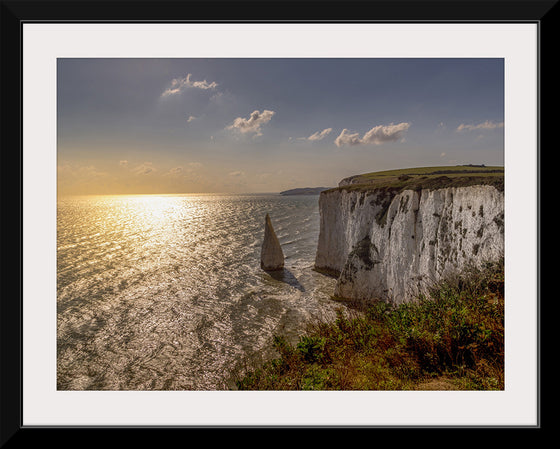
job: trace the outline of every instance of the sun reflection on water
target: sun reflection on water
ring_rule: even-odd
[[[219,389],[228,370],[246,354],[262,352],[276,330],[300,329],[296,323],[318,308],[317,301],[328,300],[329,282],[312,271],[319,220],[316,198],[283,198],[278,196],[198,195],[119,195],[60,199],[58,205],[57,297],[57,384],[59,389]],[[260,269],[259,259],[265,213],[273,211],[277,233],[284,245],[287,264],[297,284],[272,279]]]

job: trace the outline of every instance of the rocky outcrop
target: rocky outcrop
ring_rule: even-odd
[[[278,239],[274,231],[269,214],[266,213],[264,237],[261,252],[261,267],[263,270],[270,271],[282,270],[284,267],[284,257],[282,249]]]
[[[410,190],[373,189],[364,191],[339,188],[321,193],[319,204],[321,217],[319,238],[315,264],[316,269],[338,277],[334,294],[339,297],[362,300],[380,299],[399,303],[414,300],[430,286],[448,275],[459,272],[469,266],[480,266],[487,262],[504,257],[504,192],[490,185],[474,185],[468,187]]]

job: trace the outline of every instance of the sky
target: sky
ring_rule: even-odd
[[[180,59],[77,59],[59,58],[57,65],[57,174],[59,195],[108,194],[239,193],[277,192],[298,187],[335,187],[342,178],[361,173],[409,167],[471,164],[504,165],[504,59],[399,59],[331,59],[327,58],[277,59],[250,58]]]

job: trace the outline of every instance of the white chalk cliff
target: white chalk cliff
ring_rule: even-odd
[[[400,303],[414,300],[432,284],[451,274],[459,272],[468,266],[480,266],[488,261],[494,261],[504,257],[504,192],[489,185],[466,186],[393,192],[386,189],[356,190],[340,188],[322,192],[319,199],[320,217],[320,232],[315,264],[316,269],[338,276],[334,296],[362,300],[380,299]]]

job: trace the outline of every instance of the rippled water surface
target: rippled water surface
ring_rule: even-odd
[[[270,356],[272,336],[281,334],[295,339],[304,329],[305,323],[316,317],[329,316],[339,305],[329,299],[335,281],[312,270],[319,230],[318,196],[243,195],[135,195],[61,198],[58,203],[57,368],[58,389],[137,390],[207,390],[228,388],[229,374],[247,358]],[[270,215],[286,258],[284,272],[273,276],[260,269],[260,253],[266,212]]]

